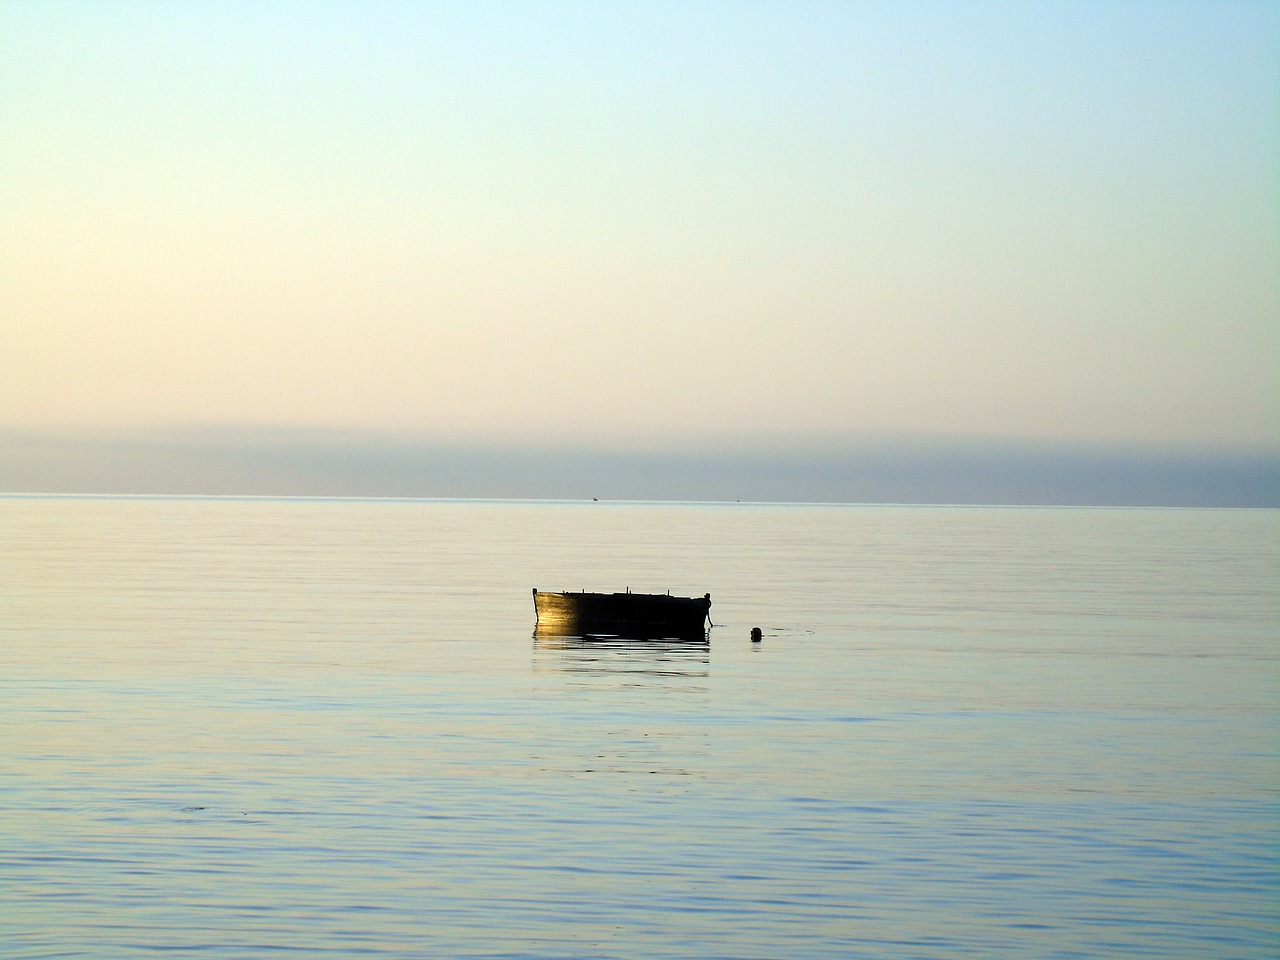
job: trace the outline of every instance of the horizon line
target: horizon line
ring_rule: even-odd
[[[1189,511],[1218,510],[1280,510],[1280,505],[1155,504],[950,502],[799,500],[716,500],[669,498],[616,498],[492,497],[269,494],[126,493],[43,492],[0,491],[0,500],[97,500],[270,502],[275,501],[377,503],[418,503],[566,505],[636,506],[655,505],[682,506],[767,506],[880,508],[1054,510],[1168,510]]]

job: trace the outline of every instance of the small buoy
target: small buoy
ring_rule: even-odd
[[[762,630],[758,627],[753,627],[751,631],[751,642],[761,642],[762,638]]]

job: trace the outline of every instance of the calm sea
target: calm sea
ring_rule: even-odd
[[[629,958],[1275,958],[1280,942],[1280,512],[403,501],[11,498],[0,499],[0,953],[4,958],[194,956]],[[534,641],[531,587],[713,594],[710,644],[580,645]]]

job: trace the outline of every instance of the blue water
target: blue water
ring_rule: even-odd
[[[1276,957],[1280,943],[1280,512],[473,502],[0,498],[0,957],[244,956],[899,958]],[[710,644],[587,645],[533,639],[532,587],[713,594]]]

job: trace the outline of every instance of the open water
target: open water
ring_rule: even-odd
[[[628,958],[1274,958],[1280,951],[1280,512],[401,501],[0,498],[0,957],[198,956]],[[591,645],[534,641],[531,587],[713,594],[710,643]]]

